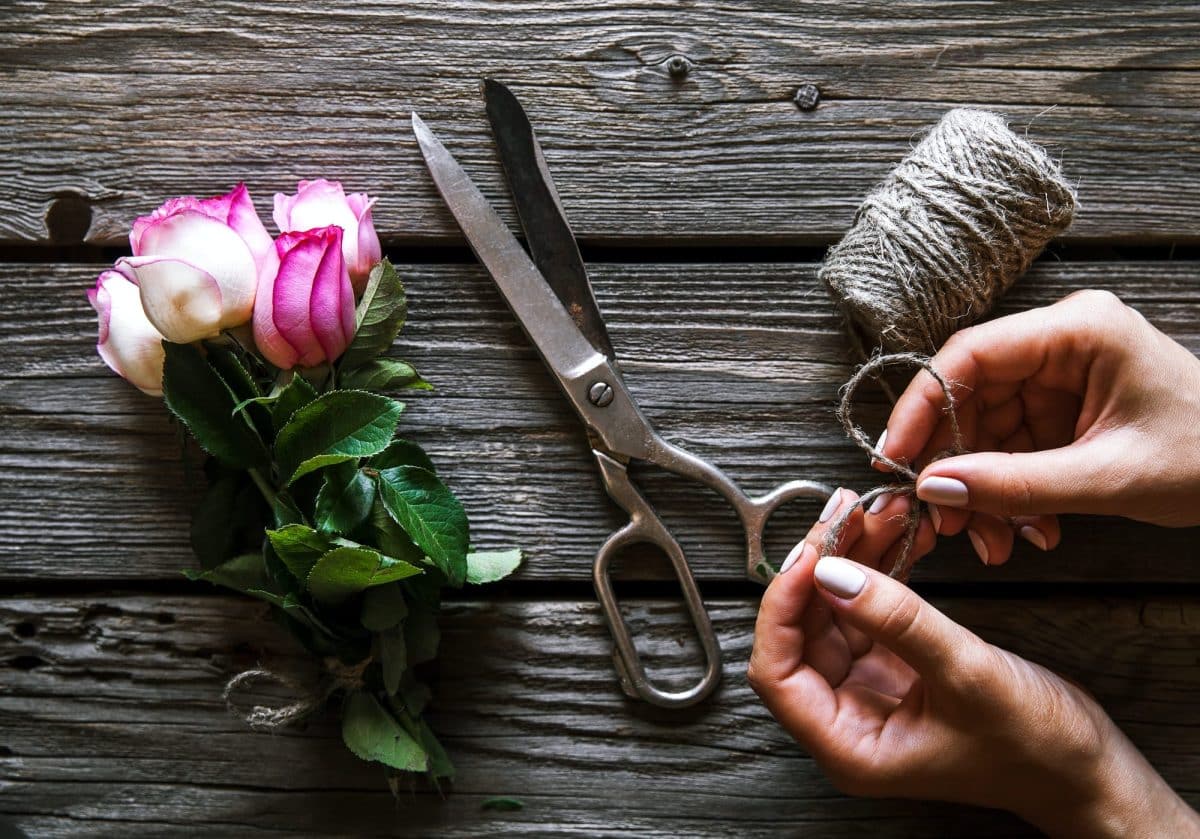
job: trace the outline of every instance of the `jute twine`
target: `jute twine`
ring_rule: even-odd
[[[894,578],[906,580],[911,570],[913,547],[924,507],[916,495],[917,472],[908,464],[894,460],[878,452],[864,431],[854,422],[852,412],[855,393],[864,380],[877,376],[887,366],[917,366],[929,373],[941,387],[946,401],[946,411],[952,440],[950,449],[935,455],[934,460],[966,453],[955,409],[955,402],[949,383],[933,366],[929,357],[916,353],[898,353],[887,355],[877,355],[858,368],[842,389],[836,415],[848,437],[876,463],[882,463],[889,468],[898,480],[874,488],[864,493],[852,504],[844,508],[827,530],[821,546],[822,556],[835,555],[839,540],[849,519],[856,509],[865,508],[881,495],[904,496],[911,499],[899,553],[889,573]]]
[[[865,359],[865,347],[881,347],[884,351],[934,353],[952,333],[982,318],[1055,236],[1069,227],[1076,205],[1075,190],[1065,179],[1057,162],[1042,148],[1013,133],[999,115],[980,110],[950,110],[859,207],[852,228],[830,252],[819,274],[845,316],[851,337]]]
[[[282,673],[264,668],[249,669],[232,676],[225,686],[223,697],[230,712],[251,727],[260,730],[274,731],[302,722],[321,709],[327,700],[337,691],[358,689],[363,686],[363,673],[374,659],[368,658],[354,665],[346,665],[333,656],[324,659],[325,672],[316,684],[305,684]],[[292,700],[280,705],[256,704],[246,707],[238,702],[238,693],[252,691],[255,685],[273,684],[287,689],[293,696]]]

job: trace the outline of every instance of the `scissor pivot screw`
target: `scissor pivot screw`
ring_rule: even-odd
[[[588,397],[590,402],[597,407],[604,407],[608,405],[613,401],[614,395],[613,389],[608,383],[601,381],[597,381],[590,386],[588,392]]]

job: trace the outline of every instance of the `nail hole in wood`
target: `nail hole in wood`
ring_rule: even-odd
[[[25,638],[33,637],[36,633],[37,629],[34,623],[30,621],[23,621],[14,625],[13,630],[18,637]]]
[[[71,193],[57,196],[50,205],[45,217],[45,225],[49,239],[56,244],[79,244],[83,242],[90,228],[92,221],[92,209],[87,199],[79,195]]]
[[[14,657],[9,660],[8,664],[13,669],[24,671],[30,671],[47,663],[41,658],[35,655],[24,655]]]

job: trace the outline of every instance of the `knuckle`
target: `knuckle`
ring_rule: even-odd
[[[988,700],[996,695],[996,686],[998,675],[997,660],[990,647],[981,641],[960,646],[947,670],[948,681],[963,695]]]
[[[1010,467],[1005,469],[1001,475],[1000,485],[999,512],[1004,516],[1009,517],[1029,515],[1033,513],[1034,499],[1034,490],[1027,476],[1018,470]]]
[[[1128,308],[1119,297],[1110,291],[1099,289],[1082,289],[1067,296],[1063,302],[1071,302],[1085,309],[1104,311],[1111,311]]]
[[[879,624],[879,631],[882,636],[893,641],[901,641],[919,627],[923,607],[922,603],[915,595],[911,595],[906,592],[898,597],[888,605],[887,610]]]

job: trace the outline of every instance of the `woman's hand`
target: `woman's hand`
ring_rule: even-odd
[[[882,451],[892,459],[925,465],[918,478],[918,497],[937,506],[933,519],[939,533],[950,535],[966,527],[985,564],[1000,564],[1010,556],[1014,527],[1034,545],[1046,550],[1058,543],[1057,513],[1113,514],[1172,527],[1200,524],[1200,360],[1107,292],[1083,290],[1051,306],[995,320],[956,333],[933,359],[933,366],[953,384],[957,414],[969,455],[933,460],[952,445],[943,391],[926,371],[918,374],[898,401],[890,417]]]
[[[902,584],[874,570],[896,550],[909,500],[900,496],[875,513],[853,512],[838,547],[850,560],[816,556],[827,524],[817,524],[766,591],[760,608],[748,679],[779,722],[810,751],[840,790],[857,795],[940,799],[1011,810],[1049,833],[1067,836],[1179,836],[1200,833],[1200,818],[1177,797],[1087,694],[1044,668],[996,648],[946,617]],[[935,538],[929,523],[923,522],[914,547],[919,555],[929,551]],[[825,520],[855,500],[853,493],[840,489]]]

